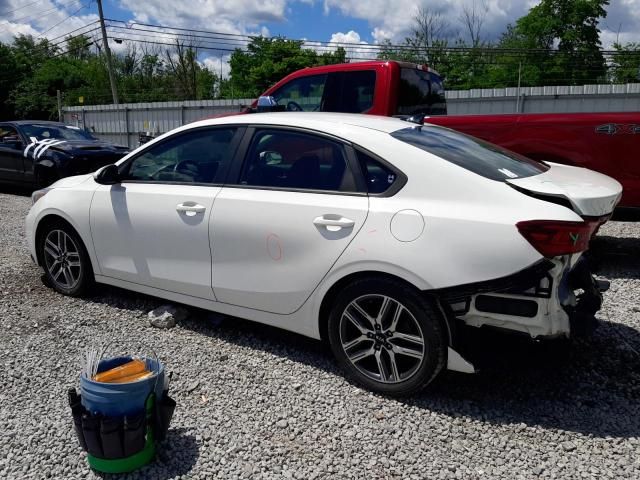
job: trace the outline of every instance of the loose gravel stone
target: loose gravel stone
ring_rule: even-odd
[[[148,314],[150,325],[157,328],[162,328],[166,329],[175,327],[176,323],[185,320],[188,316],[188,311],[184,308],[174,305],[163,305],[152,310]]]
[[[429,390],[408,399],[388,399],[349,384],[338,371],[326,347],[303,337],[234,318],[225,318],[189,308],[190,316],[171,329],[149,328],[147,313],[167,302],[105,286],[98,286],[90,297],[80,299],[61,296],[42,284],[39,270],[30,261],[24,238],[24,219],[31,201],[25,196],[0,194],[0,409],[0,479],[110,479],[90,471],[76,440],[66,398],[67,388],[79,385],[80,357],[87,346],[98,342],[148,345],[155,350],[172,375],[170,390],[178,404],[169,433],[153,464],[117,479],[370,479],[631,479],[640,478],[640,348],[640,222],[610,222],[601,229],[592,249],[602,277],[612,282],[593,337],[569,342],[527,342],[516,337],[474,332],[473,360],[481,373],[471,375],[445,372]]]

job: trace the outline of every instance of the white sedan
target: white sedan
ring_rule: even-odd
[[[582,257],[596,228],[609,217],[621,196],[621,184],[606,176],[585,169],[534,161],[468,136],[435,125],[416,125],[397,119],[359,115],[312,113],[272,113],[205,120],[176,129],[135,150],[118,162],[91,174],[62,179],[49,188],[35,192],[26,223],[30,252],[55,290],[66,295],[82,295],[95,281],[279,327],[328,342],[347,377],[370,389],[390,395],[407,395],[425,386],[445,368],[473,373],[473,366],[458,349],[456,325],[487,326],[521,332],[535,338],[571,336],[592,326],[601,302],[601,284],[592,277]]]

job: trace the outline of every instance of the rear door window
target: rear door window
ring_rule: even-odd
[[[476,138],[445,128],[430,125],[406,128],[391,133],[392,137],[430,153],[484,177],[498,181],[533,176],[547,171],[549,167],[542,163]]]
[[[344,182],[347,171],[346,157],[342,145],[321,136],[291,131],[275,129],[256,130],[247,156],[240,181],[241,185],[273,188],[338,191],[345,190]],[[346,178],[353,179],[350,173]]]

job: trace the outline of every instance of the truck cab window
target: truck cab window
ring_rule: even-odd
[[[322,75],[316,75],[297,78],[289,82],[272,94],[279,106],[284,106],[287,111],[319,111],[325,86],[327,75]]]
[[[376,72],[373,70],[359,70],[361,71],[342,72],[330,74],[328,79],[322,106],[321,110],[328,112],[355,113],[363,113],[370,109],[373,105],[376,79]]]
[[[446,105],[445,94],[442,79],[435,73],[414,68],[401,67],[400,80],[398,90],[398,101],[397,114],[402,115],[413,115],[417,114],[434,115],[442,115],[446,114]]]

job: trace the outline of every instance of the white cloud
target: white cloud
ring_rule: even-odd
[[[366,2],[359,0],[324,0],[325,12],[336,10],[344,15],[367,20],[373,29],[372,36],[377,41],[388,39],[395,42],[400,42],[410,34],[416,14],[421,3],[414,0],[396,0],[392,2],[385,0],[370,0]],[[485,36],[489,39],[496,39],[501,32],[505,30],[506,25],[527,12],[528,8],[526,0],[485,0],[487,11],[484,26]],[[423,1],[422,5],[434,12],[438,12],[446,19],[453,29],[461,31],[459,19],[464,7],[473,5],[473,0],[432,0],[428,2]],[[476,4],[479,8],[482,0],[476,0]]]
[[[230,55],[217,56],[219,57],[211,56],[205,57],[201,62],[204,67],[213,72],[219,77],[222,73],[222,78],[229,78],[230,72],[230,64],[229,66]]]
[[[3,14],[4,19],[0,24],[0,41],[11,42],[14,36],[20,34],[32,35],[36,37],[41,35],[45,38],[53,39],[73,30],[99,19],[97,15],[89,13],[87,8],[79,9],[84,3],[79,0],[75,1],[67,1],[62,4],[49,0],[41,1],[34,5],[30,5],[34,0],[0,0],[0,12],[12,12]]]
[[[21,34],[28,35],[37,35],[39,32],[33,28],[30,24],[20,23],[7,23],[5,24],[0,24],[0,41],[7,43],[11,42],[14,36]]]
[[[601,39],[604,48],[611,48],[614,42],[618,41],[623,44],[630,42],[640,42],[640,0],[614,0],[608,8],[608,16],[601,23],[602,32]]]
[[[186,28],[196,28],[225,33],[240,33],[261,32],[262,24],[269,22],[280,22],[285,21],[287,0],[236,0],[232,2],[227,0],[195,0],[187,2],[168,2],[164,0],[120,0],[121,8],[131,11],[135,20],[146,23],[151,22]]]
[[[339,32],[333,33],[329,41],[331,49],[334,50],[341,46],[346,50],[346,58],[353,61],[361,61],[376,58],[377,49],[363,47],[359,47],[356,45],[370,45],[368,42],[362,41],[360,35],[351,29],[348,33]]]

